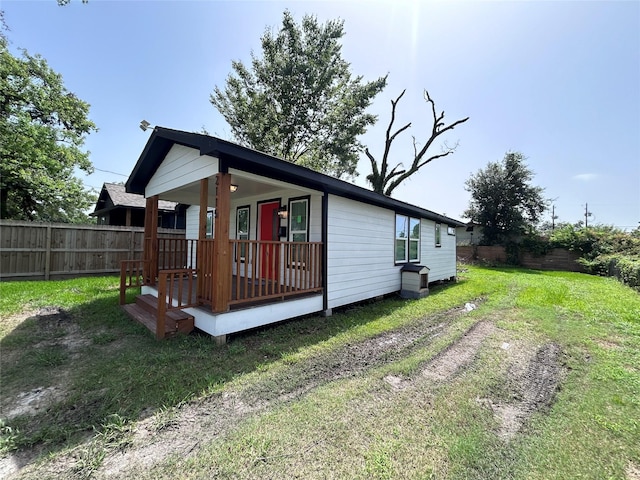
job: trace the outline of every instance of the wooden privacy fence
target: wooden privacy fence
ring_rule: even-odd
[[[120,272],[120,261],[132,259],[142,259],[144,239],[144,228],[95,225],[83,225],[52,223],[39,223],[23,221],[0,220],[0,279],[5,280],[24,280],[59,279],[86,275],[113,274]],[[158,238],[184,238],[184,230],[158,229]]]
[[[527,268],[543,270],[557,270],[564,271],[585,272],[584,268],[577,262],[579,255],[565,249],[552,249],[546,254],[537,256],[527,252],[523,252],[519,259],[521,265]],[[488,263],[507,264],[507,255],[504,246],[477,246],[457,246],[457,256],[459,260],[469,262],[479,261]]]

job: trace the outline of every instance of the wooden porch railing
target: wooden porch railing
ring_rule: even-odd
[[[193,239],[175,238],[157,238],[157,271],[164,270],[194,268],[196,263],[196,253],[198,240]]]
[[[198,288],[199,296],[198,300],[203,304],[208,305],[212,305],[213,301],[213,283],[214,277],[213,266],[214,244],[215,240],[212,239],[198,240],[198,279]]]
[[[232,277],[233,287],[230,292],[229,305],[276,298],[282,298],[293,295],[322,291],[321,262],[322,242],[291,242],[240,240],[230,240],[232,256]]]
[[[166,313],[171,310],[193,307],[198,305],[196,293],[194,290],[195,284],[196,269],[188,268],[181,269],[161,270],[158,275],[158,297],[157,316],[156,335],[157,339],[163,339],[165,332]]]
[[[272,299],[281,299],[295,295],[322,291],[322,242],[292,242],[241,240],[230,240],[231,270],[229,296],[226,300],[228,306]],[[157,238],[157,248],[149,260],[123,260],[121,267],[120,302],[124,305],[127,289],[148,285],[157,285],[159,298],[169,298],[168,302],[159,302],[159,309],[185,308],[198,305],[213,305],[213,283],[217,273],[213,271],[214,239],[202,240]],[[194,294],[194,282],[198,284]]]
[[[120,305],[124,305],[126,302],[126,290],[130,288],[138,288],[150,282],[146,272],[149,272],[149,261],[145,260],[121,260],[120,281],[120,295],[119,299]]]

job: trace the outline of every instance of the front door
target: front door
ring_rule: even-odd
[[[279,220],[278,211],[280,204],[279,202],[264,203],[259,205],[259,240],[264,241],[278,241]],[[260,243],[260,266],[261,264],[260,277],[275,281],[278,279],[279,265],[279,245],[274,243]]]

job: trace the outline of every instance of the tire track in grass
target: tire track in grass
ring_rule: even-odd
[[[508,442],[519,432],[533,414],[549,407],[554,401],[556,392],[566,373],[565,369],[560,362],[561,349],[558,344],[551,342],[541,346],[531,355],[526,359],[527,365],[523,372],[512,372],[507,380],[513,401],[509,402],[497,402],[490,399],[480,399],[479,402],[490,408],[499,424],[498,436]]]
[[[418,376],[424,379],[434,382],[443,383],[451,380],[457,373],[470,365],[475,358],[486,337],[495,331],[495,327],[491,322],[481,321],[471,326],[463,336],[438,354],[426,364]],[[384,379],[394,390],[399,391],[406,389],[413,385],[417,378],[406,378],[394,375],[387,375]]]

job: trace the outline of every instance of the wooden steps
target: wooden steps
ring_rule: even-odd
[[[128,315],[140,323],[144,325],[156,335],[157,319],[157,309],[158,301],[157,297],[149,294],[136,296],[136,303],[124,305],[122,307]],[[178,333],[189,334],[194,328],[194,317],[181,310],[174,309],[166,312],[165,316],[164,337],[172,336]]]

